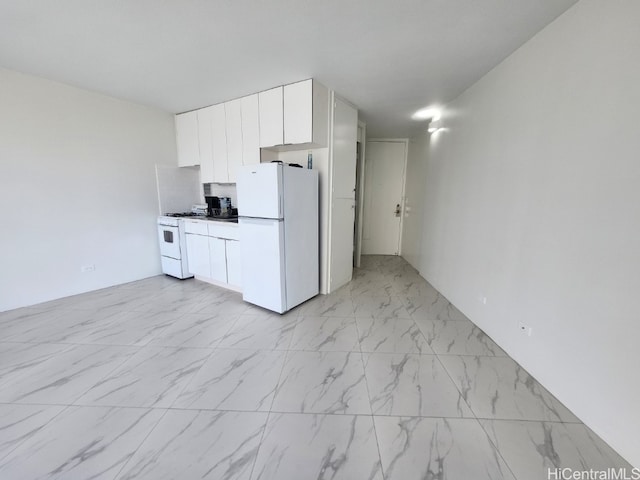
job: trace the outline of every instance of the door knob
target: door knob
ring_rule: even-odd
[[[395,215],[396,217],[400,217],[401,213],[400,204],[397,204],[396,207],[395,211]]]

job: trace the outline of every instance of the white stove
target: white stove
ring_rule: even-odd
[[[197,216],[189,213],[179,213],[159,216],[157,221],[158,225],[159,240],[161,257],[162,271],[166,274],[181,279],[194,277],[189,271],[186,249],[186,241],[183,217]]]

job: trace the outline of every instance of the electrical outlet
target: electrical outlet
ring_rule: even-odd
[[[94,264],[90,264],[90,265],[81,266],[81,269],[80,269],[82,273],[92,272],[95,271],[95,266]]]
[[[527,336],[532,336],[532,327],[522,322],[518,322],[518,327],[521,333],[525,334]]]

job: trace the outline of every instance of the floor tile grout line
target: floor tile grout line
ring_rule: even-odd
[[[137,354],[137,351],[128,355],[119,363],[111,370],[106,373],[96,381],[92,383],[90,387],[82,392],[79,396],[75,397],[74,403],[84,396],[89,390],[93,388],[101,381],[111,374],[125,363],[133,356]],[[61,354],[70,352],[78,347],[74,345],[57,353],[53,356],[41,363],[46,364],[51,361],[58,358]],[[76,406],[72,402],[69,406]]]
[[[216,348],[212,348],[210,353],[206,357],[196,372],[193,373],[185,384],[180,390],[171,404],[169,408],[171,408],[179,399],[182,394],[187,388],[193,382],[196,377],[204,367],[206,364],[216,352]]]
[[[517,368],[521,370],[534,381],[537,386],[542,389],[542,393],[546,393],[552,401],[556,402],[566,410],[574,417],[578,419],[579,423],[584,423],[567,407],[541,383],[526,369],[522,365],[509,355],[483,355],[461,354],[435,354],[439,357],[441,356],[450,358],[453,357],[468,358],[466,357],[501,360],[506,359],[514,363]],[[567,422],[559,419],[560,423],[577,423],[575,422]],[[440,362],[444,364],[440,358],[439,358]],[[546,405],[545,403],[545,408],[550,408]]]
[[[0,341],[0,344],[6,343],[30,345],[62,345],[71,347],[80,346],[112,347],[117,347],[138,348],[140,349],[148,347],[157,348],[191,349],[198,350],[210,350],[216,348],[211,346],[192,346],[178,345],[156,344],[147,343],[143,344],[126,344],[104,343],[78,343],[56,342],[37,342],[15,341]]]
[[[289,359],[291,350],[285,350],[285,353],[281,368],[278,377],[274,391],[273,397],[271,403],[270,403],[268,412],[270,413],[272,411],[278,391],[280,387],[283,373]],[[293,331],[290,340],[290,344],[293,339]],[[296,324],[297,327],[297,321]],[[295,327],[294,330],[295,332]]]
[[[458,392],[460,398],[467,406],[473,415],[474,419],[479,420],[475,411],[471,406],[468,401],[464,398],[463,393],[454,379],[452,375],[441,360],[437,354],[435,354],[436,359],[438,363],[444,371],[451,382]]]
[[[502,460],[514,479],[516,479],[516,476],[511,467],[507,461],[503,456],[500,450],[497,445],[495,445],[488,432],[487,432],[475,411],[467,401],[462,397],[462,393],[458,387],[458,385],[453,378],[451,374],[438,355],[435,355],[438,361],[458,391],[462,399],[466,404],[473,415],[473,417],[484,433],[489,442],[493,447],[496,453]],[[491,419],[482,418],[482,420],[489,420]]]
[[[493,447],[498,456],[501,458],[504,464],[511,474],[512,474],[513,478],[517,480],[517,478],[514,471],[509,463],[503,455],[499,447],[493,440],[491,436],[483,424],[477,417],[476,419],[479,425],[488,440]],[[482,420],[488,420],[487,418]]]
[[[20,441],[18,443],[15,447],[10,449],[6,454],[0,457],[0,466],[2,466],[5,459],[7,459],[24,444],[28,441],[35,435],[39,433],[64,412],[73,407],[72,405],[48,405],[44,404],[35,406],[43,406],[49,408],[57,407],[61,407],[60,411],[41,426],[31,435],[24,438]],[[26,404],[8,404],[11,405],[18,405],[23,406]]]
[[[164,413],[160,417],[147,434],[141,441],[136,448],[131,454],[127,460],[113,477],[113,480],[117,479],[118,477],[135,456],[136,454],[162,421],[168,413],[170,409],[165,409]],[[153,411],[153,409],[148,409],[149,412]]]
[[[76,397],[71,404],[73,406],[81,406],[76,403],[90,391],[100,383],[107,378],[124,365],[132,358],[140,352],[141,348],[138,348],[138,350],[128,355],[119,363],[111,370],[101,377],[96,381],[87,389],[83,393]]]
[[[75,341],[77,342],[56,341],[52,342],[42,341],[17,341],[10,339],[17,335],[12,336],[7,340],[0,341],[0,344],[5,343],[34,344],[33,345],[47,344],[58,345],[70,345],[72,346],[83,345],[134,347],[143,348],[149,346],[155,347],[176,348],[210,349],[216,347],[208,346],[201,347],[197,346],[171,345],[155,345],[151,343],[156,339],[166,330],[172,326],[172,324],[168,324],[157,333],[150,338],[147,343],[141,345],[137,344],[121,344],[109,343],[87,342]],[[233,320],[232,324],[225,334],[226,335],[239,319],[239,314],[232,314],[238,317]],[[187,313],[185,314],[181,314],[175,321],[182,320],[187,315],[193,314],[191,313]],[[105,326],[109,326],[118,320],[113,320],[108,322]],[[81,338],[87,338],[90,334],[86,336]],[[162,312],[157,312],[154,314],[158,314]]]
[[[253,480],[253,475],[258,458],[263,445],[263,443],[267,428],[269,424],[271,416],[271,411],[267,411],[267,416],[265,422],[263,426],[262,432],[258,446],[252,465],[251,470],[248,477],[248,480]]]
[[[263,429],[258,446],[255,457],[252,464],[251,471],[248,478],[252,479],[256,464],[262,448],[264,439],[271,417],[272,410],[284,370],[289,354],[289,350],[285,350],[284,357],[278,378],[275,387],[271,403],[268,411],[266,420],[264,424]],[[295,316],[295,326],[290,336],[288,348],[293,340],[294,333],[299,323],[300,316]]]
[[[364,357],[360,343],[360,331],[356,321],[356,330],[358,333],[358,341],[360,348],[360,357],[362,364],[363,371],[363,375],[365,380],[365,384],[367,392],[367,397],[369,402],[369,406],[371,413],[371,422],[374,430],[374,434],[376,439],[376,444],[381,473],[383,480],[385,480],[386,476],[383,465],[379,439],[375,422],[374,414],[374,410],[372,402],[368,379],[367,380],[366,367]]]
[[[289,410],[250,410],[215,408],[202,408],[174,407],[138,406],[119,404],[114,405],[66,404],[24,403],[12,403],[0,402],[0,406],[26,406],[59,407],[65,409],[69,407],[76,408],[115,409],[150,410],[165,410],[195,412],[195,411],[214,412],[255,413],[268,413],[294,415],[317,415],[343,417],[355,416],[368,417],[403,418],[445,419],[468,420],[493,421],[510,422],[529,423],[536,424],[541,423],[563,425],[586,426],[581,422],[566,422],[554,420],[537,419],[537,420],[517,418],[471,417],[428,415],[394,414],[372,413],[341,413],[320,411],[314,412],[304,412]]]
[[[500,457],[509,471],[512,475],[515,480],[516,477],[511,467],[503,456],[501,451],[498,448],[493,442],[490,436],[484,427],[478,416],[475,411],[469,403],[463,396],[462,392],[453,378],[452,375],[441,360],[437,354],[436,356],[437,360],[446,373],[449,378],[459,393],[461,400],[465,402],[472,414],[475,421],[484,433],[486,437],[494,449],[496,454]]]

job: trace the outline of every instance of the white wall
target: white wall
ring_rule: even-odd
[[[176,152],[173,115],[35,77],[0,69],[0,208],[2,223],[0,244],[0,311],[142,278],[160,273],[156,226],[158,199],[156,188],[155,164],[176,164]],[[81,273],[80,266],[95,264],[95,272]]]
[[[638,368],[640,361],[640,214],[640,138],[637,121],[640,107],[640,27],[640,2],[582,0],[448,106],[443,121],[448,130],[434,134],[427,162],[425,213],[420,272],[573,411],[633,464],[640,467],[640,386]],[[530,339],[516,331],[519,319],[534,327]],[[486,307],[477,300],[480,294],[489,297]]]
[[[404,201],[404,216],[402,228],[402,236],[401,255],[416,269],[420,269],[420,262],[424,207],[424,195],[426,160],[429,147],[429,136],[425,128],[425,133],[408,141],[407,162]]]

